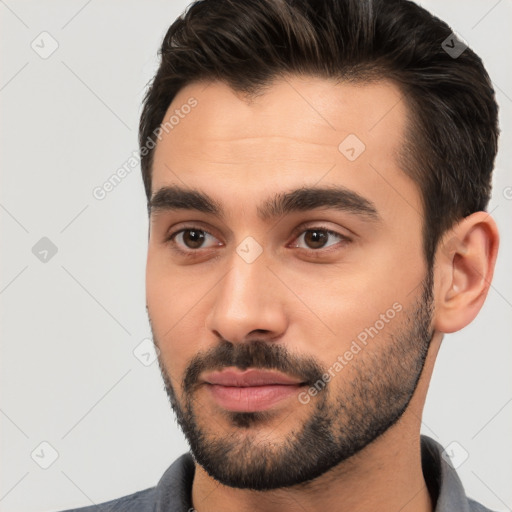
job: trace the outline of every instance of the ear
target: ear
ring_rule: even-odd
[[[443,236],[436,251],[434,273],[435,285],[434,289],[435,299],[434,329],[446,333],[456,332],[469,324],[476,316],[480,310],[486,298],[492,280],[499,244],[499,233],[494,219],[486,212],[481,211],[472,214],[465,218]]]

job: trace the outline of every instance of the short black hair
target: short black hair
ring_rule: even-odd
[[[144,99],[139,131],[143,180],[148,201],[151,195],[151,170],[157,131],[170,104],[180,89],[195,81],[219,80],[249,97],[260,93],[275,80],[290,75],[313,76],[345,82],[362,83],[378,80],[389,80],[398,86],[408,107],[408,129],[398,160],[402,170],[414,180],[421,192],[424,214],[423,230],[424,252],[428,264],[433,265],[436,247],[443,233],[464,217],[487,208],[491,192],[491,181],[499,136],[498,108],[492,83],[479,57],[455,37],[448,25],[412,1],[398,0],[204,0],[193,2],[166,32],[160,51],[161,63]]]

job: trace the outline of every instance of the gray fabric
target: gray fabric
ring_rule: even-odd
[[[124,497],[96,505],[67,510],[62,512],[187,512],[192,509],[191,498],[191,489],[195,468],[191,453],[186,453],[178,458],[165,472],[156,486]],[[421,435],[422,467],[427,485],[435,506],[434,512],[493,512],[477,502],[467,497],[461,482],[456,472],[441,456],[443,449],[441,445],[429,437]]]

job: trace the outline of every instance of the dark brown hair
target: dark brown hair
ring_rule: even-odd
[[[148,201],[151,194],[151,169],[156,140],[155,131],[161,124],[168,107],[179,90],[196,80],[220,80],[249,97],[260,93],[276,79],[286,75],[311,75],[339,81],[364,82],[377,79],[391,80],[399,86],[408,107],[409,127],[399,160],[402,168],[417,184],[421,192],[424,210],[423,236],[426,260],[431,266],[440,236],[456,222],[474,212],[486,209],[491,194],[491,179],[498,139],[498,110],[492,84],[480,58],[468,47],[458,57],[449,51],[451,47],[464,48],[452,38],[449,26],[413,2],[401,0],[205,0],[192,3],[170,27],[160,48],[161,64],[145,96],[139,131],[143,180]]]

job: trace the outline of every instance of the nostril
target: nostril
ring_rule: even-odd
[[[258,336],[265,335],[263,336],[268,336],[268,334],[270,331],[262,329],[256,329],[252,331],[251,331],[248,336],[250,336],[253,334],[257,334]]]

